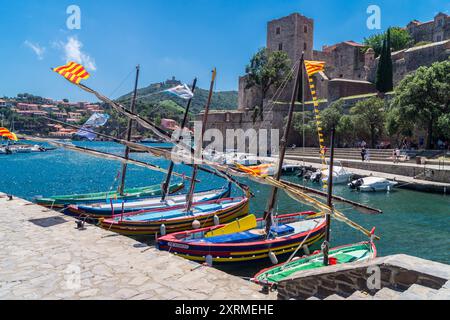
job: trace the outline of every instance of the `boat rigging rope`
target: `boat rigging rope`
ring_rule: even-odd
[[[237,171],[228,166],[219,164],[203,159],[196,158],[194,150],[190,147],[180,143],[190,151],[190,156],[195,160],[212,167],[222,172],[227,175],[231,175],[239,177],[247,177],[259,183],[268,184],[283,190],[290,196],[301,203],[307,202],[325,213],[329,213],[337,219],[362,232],[367,236],[372,236],[371,232],[347,218],[345,215],[323,203],[307,195],[301,190],[285,184],[270,177],[263,177]],[[81,84],[76,85],[83,90],[93,94],[98,98],[106,103],[110,104],[114,109],[131,119],[135,120],[144,127],[150,130],[167,142],[172,142],[171,137],[162,129],[158,127],[153,123],[131,112],[119,104],[91,89]],[[148,148],[147,150],[158,156],[162,156],[169,160],[172,156],[172,153],[162,150]],[[167,171],[158,167],[145,164],[145,166],[150,167],[154,170],[165,172]],[[119,159],[124,161],[121,157],[109,155],[109,158]],[[129,160],[131,163],[136,162],[143,166],[143,163],[133,160]],[[100,153],[94,150],[93,155],[97,155]],[[80,148],[72,147],[76,152]],[[375,236],[376,240],[380,238]],[[68,145],[62,144],[63,147]],[[102,154],[103,158],[106,155]],[[57,145],[59,144],[52,141]]]

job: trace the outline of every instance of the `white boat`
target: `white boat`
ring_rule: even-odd
[[[347,170],[341,165],[337,166],[333,166],[333,184],[344,184],[349,182],[353,176],[354,174],[351,172]],[[321,171],[322,175],[321,177],[322,183],[328,183],[329,169],[325,169]]]
[[[389,191],[398,184],[397,182],[388,180],[388,179],[377,177],[367,177],[365,178],[357,179],[348,184],[349,188],[364,192]]]

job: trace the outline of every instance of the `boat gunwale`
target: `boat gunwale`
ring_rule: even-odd
[[[378,253],[377,250],[376,246],[373,241],[362,241],[362,242],[351,244],[347,244],[332,248],[329,250],[337,250],[349,247],[364,245],[370,245],[371,247],[372,257],[368,258],[370,259],[374,259],[376,258]],[[260,276],[270,270],[281,267],[287,263],[285,262],[263,269],[255,274],[251,281],[257,284],[263,285],[270,284],[274,284],[279,282],[266,281],[263,282],[257,279],[260,277]],[[315,256],[319,256],[323,253],[320,252],[319,253],[313,254],[306,256],[306,258]],[[293,273],[294,274],[298,272],[300,272],[303,270],[299,270]],[[339,265],[344,265],[349,263],[344,263],[342,264],[336,264]],[[355,261],[351,263],[356,263],[361,261]],[[325,266],[321,268],[326,268],[327,266]],[[288,279],[288,277],[285,278]]]
[[[179,244],[199,247],[200,248],[208,247],[209,251],[210,249],[215,247],[222,248],[227,247],[236,248],[246,246],[258,246],[263,245],[272,244],[276,245],[283,242],[287,242],[295,239],[304,237],[309,234],[313,234],[319,231],[325,227],[326,222],[324,218],[322,218],[323,221],[312,230],[310,230],[299,233],[286,237],[282,236],[274,239],[268,239],[256,241],[236,243],[222,243],[198,242],[188,243],[181,239],[175,236],[185,236],[182,238],[185,238],[191,234],[196,233],[214,230],[225,226],[226,224],[194,230],[172,233],[157,239],[158,242],[163,241]],[[286,218],[303,216],[308,215],[314,215],[318,213],[307,210],[306,212],[301,212],[283,215],[279,215],[278,218]],[[259,218],[256,222],[260,222],[264,220],[263,218]]]

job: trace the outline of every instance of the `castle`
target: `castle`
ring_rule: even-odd
[[[378,60],[372,47],[366,50],[364,45],[350,40],[327,46],[323,46],[322,50],[314,50],[314,20],[297,13],[268,22],[267,33],[267,47],[269,51],[282,51],[286,52],[291,61],[298,61],[303,53],[306,60],[318,60],[327,62],[325,72],[319,74],[315,80],[319,97],[333,101],[340,98],[355,95],[376,92],[374,84]],[[392,53],[394,72],[394,83],[397,84],[407,74],[415,70],[422,65],[429,65],[436,61],[446,60],[449,56],[450,44],[450,16],[440,12],[432,21],[422,23],[416,20],[409,23],[405,29],[409,32],[415,44],[423,43],[423,45]],[[239,110],[252,109],[262,100],[256,88],[247,88],[247,78],[244,76],[239,79]],[[292,84],[279,99],[282,101],[288,101],[292,90]],[[308,97],[308,91],[305,89],[305,96]]]
[[[285,51],[292,61],[298,61],[302,54],[308,60],[319,60],[327,62],[325,71],[315,75],[314,80],[318,95],[322,102],[321,108],[326,107],[330,103],[344,97],[355,97],[371,93],[377,93],[374,85],[378,63],[374,50],[370,48],[366,50],[364,45],[350,40],[327,46],[323,46],[322,50],[314,50],[314,20],[297,13],[268,22],[267,29],[267,48],[271,51]],[[394,80],[394,84],[398,84],[407,74],[424,65],[430,65],[434,62],[447,60],[450,55],[450,16],[440,12],[432,21],[423,23],[415,20],[408,24],[406,28],[409,32],[416,46],[392,53]],[[264,101],[264,121],[255,120],[253,109],[261,103],[261,94],[257,87],[247,87],[247,76],[239,77],[239,87],[238,110],[234,111],[213,111],[209,118],[209,125],[224,132],[228,129],[271,128],[275,129],[283,127],[283,123],[288,110],[288,105],[292,92],[292,83],[288,84],[277,100],[276,108],[271,103],[271,97],[275,94],[273,90],[268,93],[269,98]],[[294,133],[288,142],[300,145],[301,138]],[[309,89],[305,85],[304,96],[308,102],[310,96]],[[302,111],[299,105],[297,111]],[[266,107],[271,104],[271,108]]]

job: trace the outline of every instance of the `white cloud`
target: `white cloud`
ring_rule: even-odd
[[[30,42],[30,41],[27,40],[23,43],[32,50],[36,55],[39,60],[43,60],[46,49],[45,47],[41,47],[39,44]]]
[[[75,37],[69,37],[66,43],[60,43],[57,46],[61,47],[64,51],[65,57],[66,62],[73,61],[81,64],[87,69],[95,71],[96,67],[95,60],[86,53],[82,51],[83,43]]]

